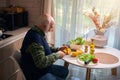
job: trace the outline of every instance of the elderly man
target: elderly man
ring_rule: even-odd
[[[53,30],[54,23],[55,23],[53,18],[49,15],[45,14],[46,15],[42,15],[38,20],[39,23],[31,28],[27,33],[24,39],[21,49],[21,56],[22,54],[21,61],[21,67],[24,73],[27,80],[37,80],[48,73],[49,73],[57,77],[61,78],[65,80],[67,76],[68,72],[68,69],[62,66],[54,65],[53,64],[55,61],[61,58],[65,55],[63,51],[62,50],[66,47],[56,48],[49,47],[47,42],[45,36],[46,33]]]

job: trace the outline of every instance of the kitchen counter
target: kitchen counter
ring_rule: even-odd
[[[24,28],[17,29],[13,31],[7,31],[3,34],[7,34],[14,35],[10,37],[0,41],[0,48],[2,48],[18,40],[22,38],[24,38],[24,37],[26,33],[30,28],[28,27],[22,27]]]

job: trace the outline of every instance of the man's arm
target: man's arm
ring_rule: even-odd
[[[37,66],[35,67],[41,68],[45,68],[53,64],[56,60],[60,58],[60,55],[55,53],[51,54],[47,56],[45,56],[45,54],[44,49],[42,45],[36,43],[32,43],[32,45],[31,43],[27,49],[27,52],[31,53],[32,56],[35,64]]]
[[[51,47],[50,46],[51,52],[57,52],[59,48]]]
[[[63,46],[59,48],[51,47],[50,48],[53,53],[58,51],[62,51],[67,48],[67,46]]]

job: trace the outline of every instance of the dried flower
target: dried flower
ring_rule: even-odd
[[[88,11],[84,12],[84,15],[87,16],[92,20],[95,25],[97,30],[102,31],[103,31],[107,28],[112,27],[110,26],[115,25],[115,22],[111,22],[111,20],[115,17],[113,12],[109,13],[111,14],[106,14],[104,17],[104,19],[102,25],[100,25],[100,15],[96,10],[94,6],[91,11]]]

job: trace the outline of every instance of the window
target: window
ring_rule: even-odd
[[[103,16],[103,15],[108,13],[113,10],[117,11],[115,12],[117,16],[115,19],[114,17],[114,21],[117,21],[118,23],[118,13],[120,10],[118,10],[119,6],[119,4],[118,4],[120,1],[118,0],[54,0],[54,12],[56,24],[55,27],[55,44],[56,46],[60,46],[65,43],[71,39],[74,39],[75,37],[82,36],[92,29],[96,28],[95,27],[95,26],[91,20],[87,17],[83,15],[83,11],[87,9],[92,9],[90,8],[95,7],[98,11],[99,13],[100,11],[101,16]],[[100,23],[101,22],[102,24],[103,18],[103,17],[101,17]],[[109,35],[111,35],[110,33]]]

